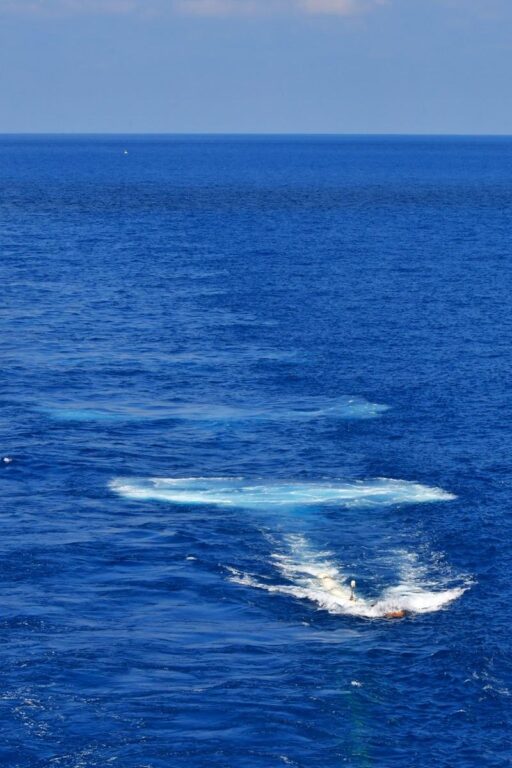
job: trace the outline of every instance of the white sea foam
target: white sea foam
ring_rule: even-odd
[[[290,401],[286,403],[278,404],[266,412],[280,419],[297,420],[314,420],[324,417],[346,420],[374,419],[390,409],[388,405],[370,402],[361,397],[349,396],[343,396],[334,399],[316,398],[311,398],[300,401]]]
[[[356,592],[353,600],[349,579],[332,560],[329,553],[314,552],[301,536],[288,537],[289,553],[273,555],[273,561],[278,571],[288,583],[274,584],[230,568],[230,581],[266,591],[270,593],[285,595],[315,603],[320,608],[332,614],[356,616],[369,619],[386,618],[395,613],[417,614],[438,611],[461,596],[469,585],[432,589],[431,581],[427,584],[421,581],[421,568],[415,573],[411,567],[411,560],[415,557],[402,553],[399,565],[401,580],[396,586],[386,587],[377,598],[370,599]]]
[[[443,501],[454,499],[453,495],[439,488],[426,486],[415,482],[382,478],[365,481],[355,481],[316,483],[297,482],[285,483],[252,483],[242,478],[193,478],[121,478],[111,481],[110,488],[122,496],[133,499],[166,501],[178,504],[205,504],[232,507],[258,508],[267,507],[297,507],[328,504],[349,507],[363,507]]]
[[[47,416],[60,421],[116,421],[146,419],[153,420],[174,419],[188,421],[214,422],[273,421],[304,421],[324,418],[348,420],[371,419],[379,416],[390,408],[386,405],[369,402],[363,398],[353,397],[342,397],[335,399],[314,398],[257,405],[250,407],[235,404],[211,403],[185,403],[169,402],[149,405],[125,406],[113,411],[94,404],[77,404],[42,408],[38,409]]]
[[[378,417],[390,409],[389,405],[370,402],[363,398],[353,397],[346,397],[339,399],[336,403],[319,410],[319,415],[342,418],[343,419],[372,419]]]

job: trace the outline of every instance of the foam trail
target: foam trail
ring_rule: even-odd
[[[272,593],[286,595],[315,603],[319,608],[336,615],[347,615],[370,619],[385,618],[395,612],[404,612],[408,614],[417,614],[438,611],[461,596],[469,586],[454,587],[447,589],[431,590],[414,575],[395,586],[388,587],[376,599],[369,599],[358,595],[352,601],[349,579],[329,558],[329,553],[314,553],[301,536],[288,537],[291,551],[289,555],[273,555],[273,562],[282,576],[288,580],[289,584],[270,584],[231,568],[229,569],[231,581]]]
[[[82,422],[149,420],[163,420],[174,419],[188,421],[238,421],[247,418],[247,412],[233,407],[218,405],[204,405],[188,404],[186,405],[179,405],[138,407],[134,408],[126,407],[116,411],[93,407],[79,407],[75,406],[39,408],[40,412],[58,421],[84,421]]]
[[[241,478],[193,478],[118,478],[110,482],[111,490],[129,499],[166,501],[178,504],[205,504],[229,507],[258,508],[267,507],[300,507],[314,505],[338,505],[346,507],[363,507],[443,501],[454,499],[453,495],[439,488],[426,486],[414,482],[382,478],[366,481],[348,481],[336,483],[251,483]]]
[[[48,407],[38,409],[51,418],[61,421],[116,421],[140,419],[162,420],[171,419],[205,422],[284,421],[302,421],[326,418],[348,420],[375,419],[390,408],[386,405],[374,403],[358,397],[343,397],[332,400],[310,398],[299,401],[286,401],[272,405],[265,404],[251,408],[231,404],[211,403],[162,403],[158,405],[132,407],[128,406],[114,411],[96,407],[91,403],[83,406],[77,404],[64,407]]]
[[[372,419],[389,410],[389,406],[370,402],[363,398],[355,397],[341,397],[334,399],[318,399],[312,398],[301,400],[284,401],[273,405],[264,404],[250,408],[242,406],[217,404],[189,404],[177,405],[169,409],[169,415],[182,419],[208,421],[244,421],[249,420],[264,421],[268,420],[289,421],[295,421],[316,420],[323,417],[346,420]]]
[[[40,408],[40,412],[58,421],[72,421],[79,422],[102,421],[117,421],[126,420],[127,416],[121,412],[96,409],[92,408],[83,408],[68,407],[64,408]]]

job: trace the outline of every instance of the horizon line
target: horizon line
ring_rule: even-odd
[[[272,137],[276,136],[303,137],[420,137],[440,137],[497,138],[512,138],[512,133],[470,133],[448,132],[348,132],[326,131],[219,131],[111,131],[0,131],[0,137],[17,136],[60,136],[64,137],[83,136],[123,136],[130,137],[153,136],[169,136],[226,137]]]

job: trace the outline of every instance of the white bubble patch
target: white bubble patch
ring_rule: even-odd
[[[204,504],[228,507],[254,508],[269,507],[298,507],[314,505],[338,505],[346,507],[366,507],[443,501],[452,500],[455,496],[437,487],[431,487],[409,481],[381,478],[365,481],[355,481],[312,483],[298,482],[282,483],[253,483],[242,478],[190,478],[118,478],[110,482],[111,490],[127,498],[138,500],[154,500],[189,505]]]

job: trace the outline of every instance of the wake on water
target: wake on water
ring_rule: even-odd
[[[57,421],[97,422],[118,422],[138,420],[160,420],[173,419],[204,422],[271,421],[304,421],[325,418],[347,420],[367,420],[376,418],[390,409],[387,405],[370,402],[360,397],[345,396],[334,399],[316,398],[284,401],[271,406],[267,404],[252,408],[230,404],[194,403],[164,403],[157,405],[118,408],[114,410],[108,409],[96,404],[88,405],[83,403],[71,405],[48,407],[37,409],[44,415]]]
[[[289,536],[287,540],[289,555],[273,554],[272,560],[279,573],[287,580],[288,584],[270,584],[232,568],[228,568],[232,582],[274,593],[310,601],[332,614],[357,616],[371,619],[392,617],[396,615],[427,613],[439,610],[461,596],[469,588],[469,584],[436,591],[427,589],[421,578],[421,569],[413,567],[417,557],[408,553],[396,553],[401,579],[398,585],[386,588],[377,598],[371,600],[353,593],[348,577],[331,561],[329,553],[314,552],[302,536]]]
[[[439,488],[426,486],[413,482],[383,478],[339,483],[250,483],[242,478],[140,478],[115,479],[109,484],[113,491],[129,499],[166,501],[177,504],[200,504],[251,509],[280,507],[295,508],[311,505],[335,504],[344,507],[369,507],[451,500],[454,496]],[[232,568],[228,569],[234,582],[266,591],[311,601],[330,613],[372,618],[384,618],[396,613],[425,613],[439,610],[462,595],[469,585],[453,587],[432,591],[423,578],[414,555],[405,552],[395,553],[394,561],[398,566],[401,581],[396,585],[385,588],[378,597],[371,599],[358,595],[353,599],[347,576],[335,565],[328,553],[314,552],[304,537],[295,535],[285,537],[288,554],[273,554],[272,562],[287,583],[273,584]]]

